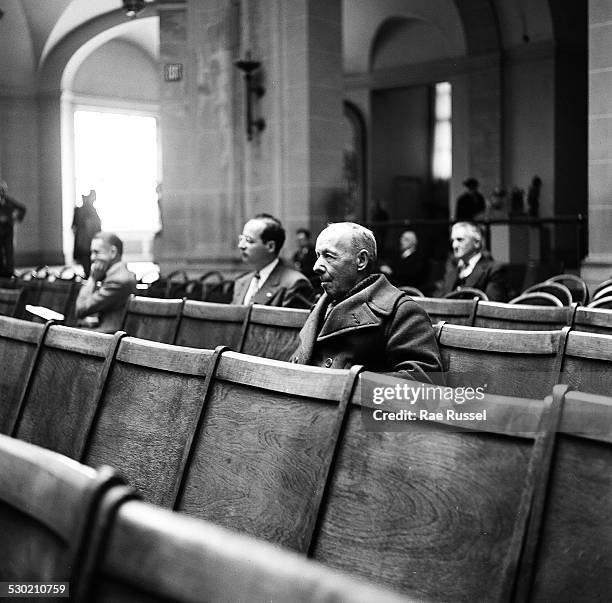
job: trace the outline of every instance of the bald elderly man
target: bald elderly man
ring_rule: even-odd
[[[300,333],[300,344],[292,359],[295,363],[343,369],[359,363],[369,370],[384,372],[401,372],[401,376],[427,382],[433,381],[440,382],[440,377],[432,378],[431,373],[443,370],[433,329],[425,311],[407,295],[389,283],[385,275],[373,272],[377,259],[376,242],[372,232],[363,226],[349,222],[330,224],[321,232],[316,243],[317,260],[313,270],[320,278],[324,292],[311,313]]]

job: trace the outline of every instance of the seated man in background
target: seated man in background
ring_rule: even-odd
[[[291,359],[295,363],[343,369],[360,363],[369,370],[384,372],[401,372],[401,376],[429,382],[428,372],[441,372],[443,369],[433,329],[425,311],[406,294],[391,285],[384,275],[373,271],[377,260],[376,241],[372,232],[363,226],[349,222],[332,224],[322,231],[316,242],[317,261],[313,269],[320,277],[324,293],[311,313],[300,333],[300,346]]]
[[[416,233],[410,230],[405,230],[400,237],[400,251],[398,255],[389,265],[385,264],[381,265],[381,270],[395,286],[411,286],[419,289],[423,289],[427,283],[428,271],[428,262],[418,245],[418,239]]]
[[[303,227],[296,230],[296,237],[298,245],[298,249],[293,256],[293,267],[305,275],[315,288],[319,286],[318,278],[314,272],[313,268],[317,258],[314,247],[311,241],[311,232]]]
[[[451,232],[451,242],[454,259],[447,264],[445,275],[436,292],[436,297],[441,297],[461,287],[469,287],[482,290],[491,301],[507,302],[507,287],[505,266],[493,260],[490,255],[483,252],[482,234],[480,230],[475,224],[467,222],[459,222],[453,225]]]
[[[123,242],[115,235],[107,232],[98,232],[91,241],[91,269],[89,278],[83,283],[76,301],[76,316],[80,321],[81,325],[105,333],[112,333],[121,329],[124,310],[128,299],[131,294],[136,292],[136,277],[122,261]]]
[[[239,238],[238,247],[241,253],[241,259],[252,271],[236,280],[231,304],[259,304],[284,307],[307,308],[311,305],[313,292],[311,284],[303,274],[285,265],[278,257],[285,240],[285,231],[280,221],[269,214],[261,214],[257,215],[246,223]]]

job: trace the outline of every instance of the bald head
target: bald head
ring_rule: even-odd
[[[372,273],[377,258],[376,241],[372,231],[358,224],[350,222],[332,223],[320,233],[316,243],[317,260],[314,266],[314,272],[320,277],[322,286],[330,298],[334,300],[342,299],[354,287],[362,280]]]

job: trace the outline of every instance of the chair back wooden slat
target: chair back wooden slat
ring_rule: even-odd
[[[130,603],[140,601],[199,603],[203,601],[284,601],[294,603],[328,603],[333,600],[348,603],[410,603],[410,599],[359,579],[341,574],[287,550],[230,531],[214,525],[136,501],[129,501],[121,506],[111,527],[108,544],[102,552],[97,563],[92,587],[82,600],[88,603]]]
[[[371,579],[397,590],[429,600],[447,601],[508,600],[514,580],[534,485],[533,475],[539,464],[534,445],[543,409],[542,401],[486,395],[480,405],[491,414],[486,421],[467,421],[464,426],[444,420],[413,421],[376,426],[371,417],[375,406],[363,383],[367,377],[375,387],[393,385],[391,378],[363,372],[358,390],[365,399],[354,397],[350,406],[343,438],[330,474],[331,478],[311,553],[314,558],[333,567]],[[447,408],[463,409],[452,402],[420,401],[411,408],[436,410],[445,413]],[[489,432],[489,420],[494,418],[495,430]]]
[[[612,390],[612,335],[604,335],[577,331],[573,331],[569,334],[563,360],[562,373],[560,381],[582,391],[595,394],[608,395]]]
[[[82,454],[85,443],[106,379],[115,352],[123,333],[112,335],[86,331],[81,329],[54,325],[49,328],[40,348],[33,374],[21,398],[18,418],[13,432],[14,436],[78,460]]]
[[[528,585],[532,601],[607,601],[612,591],[612,515],[611,511],[612,485],[612,397],[598,396],[570,390],[565,396],[564,408],[556,444],[551,476],[548,485],[547,503],[542,515],[542,527],[538,535],[537,557],[533,565],[533,583]]]
[[[218,303],[187,300],[184,306],[176,337],[174,343],[178,345],[203,349],[213,349],[221,345],[236,351],[240,350],[244,336],[247,321],[251,310],[251,306],[233,305]]]
[[[249,318],[244,342],[241,351],[243,353],[271,359],[289,361],[299,344],[299,333],[309,314],[307,310],[284,308],[279,308],[260,305],[254,305]]]
[[[339,434],[345,410],[359,367],[348,370],[334,370],[302,366],[227,352],[221,357],[212,382],[201,424],[175,508],[203,519],[304,552],[308,549],[328,471]]]
[[[415,302],[425,309],[433,324],[443,320],[453,324],[472,326],[479,300],[474,298],[470,299],[455,299],[433,298],[422,297],[424,298],[414,298]]]
[[[127,302],[122,328],[131,336],[158,342],[170,344],[174,342],[184,303],[184,299],[161,299],[136,296],[132,294]]]
[[[574,319],[574,329],[580,331],[612,335],[612,314],[611,310],[596,308],[578,307]]]
[[[572,324],[573,315],[576,310],[576,304],[565,308],[560,305],[556,307],[536,306],[516,304],[508,304],[496,302],[485,302],[481,301],[478,305],[474,323],[474,327],[526,330],[557,330]]]
[[[106,385],[82,460],[89,465],[107,464],[116,467],[132,486],[136,487],[146,500],[168,507],[173,505],[186,461],[186,450],[190,445],[205,400],[213,359],[213,352],[163,344],[128,337],[122,340]]]
[[[63,456],[6,436],[0,436],[0,556],[0,580],[7,581],[71,582],[71,588],[77,579],[81,552],[86,538],[89,518],[93,513],[97,500],[115,479],[110,472],[100,473],[91,468],[85,467]]]
[[[0,433],[10,435],[17,419],[21,397],[28,382],[34,366],[38,348],[46,330],[45,326],[7,317],[0,316],[0,360],[2,364],[2,371],[0,377]]]
[[[484,386],[486,392],[493,394],[510,395],[543,399],[558,381],[563,351],[569,326],[559,331],[529,331],[482,328],[443,324],[438,343],[444,367],[447,372],[447,384],[454,387],[469,387]]]
[[[22,293],[20,289],[8,289],[0,288],[0,315],[13,317],[16,313]]]

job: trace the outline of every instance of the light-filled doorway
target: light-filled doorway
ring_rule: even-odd
[[[75,206],[81,205],[82,196],[95,189],[95,206],[100,217],[103,230],[115,232],[124,242],[124,256],[129,261],[144,262],[152,260],[152,243],[154,234],[160,230],[160,216],[156,188],[159,182],[157,119],[152,116],[78,108],[74,113]]]

